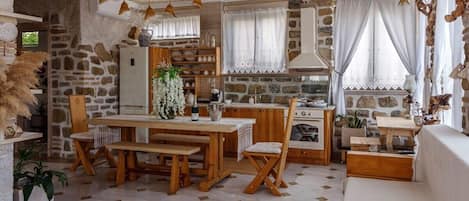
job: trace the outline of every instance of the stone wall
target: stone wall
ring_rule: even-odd
[[[94,45],[74,44],[71,35],[61,23],[51,25],[50,31],[51,45],[50,53],[51,57],[52,106],[52,114],[51,147],[51,154],[66,158],[74,155],[71,139],[69,137],[71,133],[70,117],[68,99],[68,95],[86,95],[87,113],[89,117],[97,117],[117,114],[118,110],[118,75],[119,69],[116,61],[111,54],[107,51],[102,43],[98,43]]]
[[[463,132],[467,135],[469,135],[469,80],[467,79],[463,79],[462,82],[462,86],[464,90],[464,96],[462,100],[463,104],[462,109],[463,116],[462,120],[462,124]],[[463,26],[465,27],[463,31],[463,40],[465,43],[464,47],[465,59],[465,66],[469,68],[469,4],[467,4],[466,7],[465,12],[462,18],[463,22]]]
[[[304,80],[300,77],[278,77],[259,76],[255,77],[225,77],[225,98],[230,99],[234,102],[248,103],[250,97],[257,94],[258,102],[263,103],[274,103],[287,104],[290,97],[301,95],[313,99],[318,99],[327,100],[328,88],[328,81],[322,81],[318,80],[314,81],[308,80]]]
[[[352,116],[356,110],[359,117],[367,119],[369,123],[374,124],[377,116],[393,116],[395,117],[400,116],[405,113],[407,105],[404,100],[407,95],[405,91],[360,91],[346,91],[345,93],[347,114]]]

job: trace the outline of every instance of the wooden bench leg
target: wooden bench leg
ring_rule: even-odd
[[[181,167],[181,173],[183,176],[183,187],[187,187],[191,185],[189,170],[189,160],[188,156],[183,156],[183,159]]]
[[[179,188],[179,178],[180,174],[179,160],[179,156],[175,155],[172,156],[172,161],[171,172],[169,189],[168,194],[175,194]]]
[[[104,153],[110,167],[112,168],[116,167],[116,162],[113,155],[112,154],[110,150],[104,147]]]
[[[85,171],[88,175],[93,176],[95,175],[95,171],[90,161],[89,152],[89,148],[85,146],[83,146],[83,144],[77,140],[74,140],[74,143],[78,158],[79,158],[80,162],[83,166],[85,170]]]
[[[121,150],[119,150],[118,153],[118,161],[116,173],[116,185],[120,185],[124,183],[125,182],[126,174],[126,156],[125,151]]]
[[[136,161],[137,161],[136,157],[136,153],[133,151],[129,151],[128,153],[127,164],[127,168],[133,170],[136,168]],[[137,176],[135,172],[131,171],[129,173],[129,180],[131,181],[135,181],[137,178]]]

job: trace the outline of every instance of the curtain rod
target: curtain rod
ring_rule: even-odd
[[[277,2],[272,2],[254,3],[249,3],[241,5],[225,5],[223,8],[224,11],[231,11],[248,10],[253,9],[272,8],[276,8],[281,7],[288,8],[288,1],[275,1]]]

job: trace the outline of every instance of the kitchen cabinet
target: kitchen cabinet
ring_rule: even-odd
[[[251,118],[256,119],[256,123],[253,127],[253,143],[260,142],[267,142],[272,141],[281,142],[283,138],[284,120],[284,109],[272,109],[244,108],[226,108],[223,114],[223,117],[246,118]],[[228,155],[236,155],[237,151],[237,135],[225,135],[225,153]]]

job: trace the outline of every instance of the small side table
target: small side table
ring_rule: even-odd
[[[377,117],[377,127],[379,128],[380,134],[386,136],[386,147],[388,152],[393,152],[393,147],[392,142],[393,136],[404,136],[409,137],[410,142],[413,147],[414,143],[414,139],[413,139],[416,134],[420,129],[414,122],[412,119],[408,119],[400,117]]]

